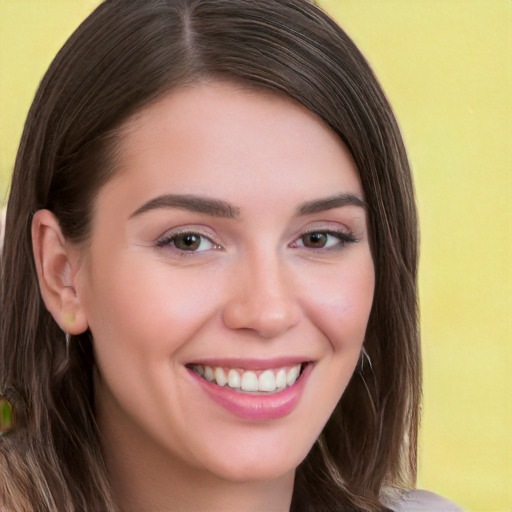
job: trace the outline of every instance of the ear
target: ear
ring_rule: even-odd
[[[43,300],[47,308],[64,332],[75,335],[85,332],[88,327],[87,319],[75,287],[76,277],[79,267],[78,251],[67,241],[63,235],[56,217],[48,210],[43,209],[36,212],[33,217],[31,229],[33,250],[39,285]]]

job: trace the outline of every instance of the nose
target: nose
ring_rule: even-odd
[[[302,315],[301,308],[296,296],[290,273],[278,256],[264,257],[255,255],[240,262],[233,276],[232,284],[229,288],[229,296],[223,311],[223,322],[229,328],[252,332],[264,338],[271,338],[279,336],[299,323]]]

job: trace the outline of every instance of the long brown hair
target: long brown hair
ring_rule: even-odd
[[[48,208],[56,215],[66,239],[86,244],[93,205],[98,190],[113,174],[119,130],[128,117],[176,87],[212,79],[228,80],[289,95],[325,121],[341,137],[356,163],[364,191],[376,277],[375,294],[364,345],[372,363],[358,368],[320,437],[296,473],[292,511],[382,511],[384,490],[414,484],[421,374],[416,295],[417,259],[417,224],[411,176],[404,147],[393,113],[367,62],[344,31],[321,10],[306,0],[106,0],[85,20],[60,51],[42,81],[27,118],[15,166],[7,213],[4,248],[1,262],[0,391],[15,405],[18,421],[16,431],[0,439],[0,508],[20,512],[53,511],[114,512],[117,508],[111,497],[95,419],[92,387],[93,351],[89,333],[73,338],[68,361],[64,335],[44,305],[39,292],[31,246],[30,227],[32,214],[39,208]]]

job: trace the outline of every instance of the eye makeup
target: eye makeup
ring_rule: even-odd
[[[347,244],[354,243],[358,241],[351,231],[336,230],[330,229],[326,230],[318,229],[313,229],[306,232],[296,241],[291,244],[291,247],[302,247],[315,250],[339,250],[344,248]]]
[[[181,230],[168,232],[156,241],[155,245],[160,248],[170,248],[179,253],[191,254],[192,253],[199,253],[211,250],[218,250],[222,248],[220,244],[216,243],[211,237],[197,230],[191,229],[183,229]]]

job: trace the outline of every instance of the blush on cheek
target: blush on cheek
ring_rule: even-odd
[[[311,314],[317,319],[316,324],[322,326],[324,335],[326,336],[334,350],[341,350],[354,345],[360,346],[363,342],[373,299],[373,287],[366,286],[341,290],[334,290],[330,293],[325,293],[319,296],[316,301],[312,298]]]

